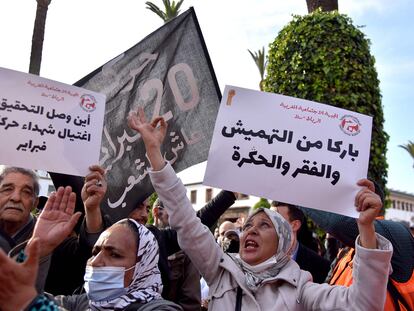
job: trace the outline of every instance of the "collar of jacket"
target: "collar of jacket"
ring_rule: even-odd
[[[286,282],[290,284],[295,287],[297,287],[300,276],[300,271],[301,271],[299,267],[295,261],[291,259],[283,268],[277,276],[273,278],[269,278],[266,283],[273,283],[279,281]],[[244,274],[240,268],[233,260],[228,254],[225,254],[220,262],[220,266],[225,269],[229,271],[235,278],[240,287],[242,287],[243,291],[250,291],[245,284],[244,278]]]

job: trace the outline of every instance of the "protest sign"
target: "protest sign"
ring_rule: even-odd
[[[164,156],[173,166],[177,172],[207,159],[207,157],[221,96],[219,88],[194,10],[190,9],[170,21],[131,48],[107,63],[76,83],[76,85],[105,94],[107,99],[100,162],[107,170],[108,191],[102,206],[105,214],[109,214],[113,220],[125,217],[134,208],[154,191],[148,175],[149,163],[145,155],[145,149],[139,134],[128,128],[126,120],[129,112],[143,106],[147,119],[162,115],[168,124],[168,132],[163,148]],[[51,175],[54,182],[61,176]],[[68,178],[60,178],[62,185]]]
[[[0,114],[0,142],[2,149],[0,156],[0,163],[10,165],[83,176],[89,172],[88,167],[98,161],[100,152],[102,129],[105,106],[105,95],[33,75],[6,69],[0,67],[0,91],[1,95]]]
[[[216,122],[203,184],[215,187],[263,197],[274,200],[338,213],[354,217],[358,215],[354,206],[354,198],[359,189],[355,182],[367,176],[369,156],[372,118],[368,116],[335,107],[306,100],[270,93],[256,91],[230,86],[226,86]]]

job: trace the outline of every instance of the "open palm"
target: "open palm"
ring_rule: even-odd
[[[81,214],[80,212],[74,213],[76,199],[76,195],[69,186],[65,188],[61,187],[60,186],[56,193],[52,194],[47,201],[45,206],[36,223],[32,238],[39,238],[41,245],[41,256],[45,256],[51,252],[71,233],[77,222]]]

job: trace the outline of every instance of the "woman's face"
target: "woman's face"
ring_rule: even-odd
[[[278,237],[272,222],[264,212],[259,212],[252,217],[245,223],[240,239],[240,248],[239,253],[242,260],[251,265],[256,265],[265,261],[274,255],[275,255],[278,247]]]
[[[126,225],[113,225],[102,233],[92,249],[92,257],[88,260],[87,265],[95,267],[104,267],[106,266],[123,267],[127,269],[135,265],[137,261],[137,243],[136,238],[131,230]],[[125,272],[124,281],[124,287],[127,287],[133,279],[134,269]]]

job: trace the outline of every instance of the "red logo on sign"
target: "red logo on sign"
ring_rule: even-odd
[[[354,136],[360,133],[361,125],[361,124],[357,118],[353,116],[349,115],[344,115],[340,120],[340,127],[343,132],[348,135],[353,136]]]
[[[96,104],[97,106],[96,100],[93,95],[85,94],[81,96],[80,101],[80,105],[85,111],[90,112],[94,111],[96,108]]]

